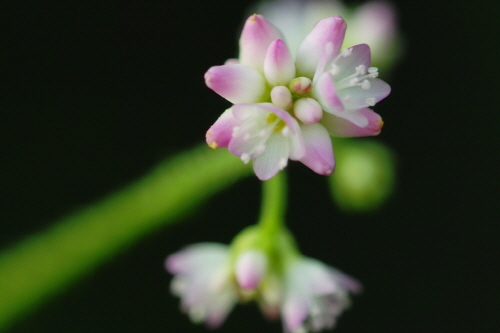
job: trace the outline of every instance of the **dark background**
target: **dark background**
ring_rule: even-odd
[[[335,332],[495,332],[498,328],[498,279],[493,275],[498,269],[498,169],[495,159],[498,154],[498,56],[497,1],[468,2],[461,5],[438,1],[398,3],[400,25],[407,42],[405,56],[390,77],[380,76],[392,85],[392,94],[376,107],[387,125],[378,139],[393,147],[398,159],[398,181],[396,193],[380,212],[366,216],[344,215],[331,202],[325,180],[296,162],[289,165],[290,199],[288,222],[304,253],[335,266],[362,280],[366,293],[354,298],[353,307],[344,314]],[[205,132],[229,103],[205,87],[202,75],[208,68],[236,55],[238,34],[250,1],[213,0],[209,1],[76,1],[46,2],[4,1],[0,2],[0,95],[1,157],[0,246],[6,247],[28,235],[43,230],[55,219],[83,207],[137,179],[164,158],[203,142]],[[136,246],[99,268],[94,274],[44,306],[40,311],[13,327],[10,332],[206,332],[205,327],[192,325],[178,310],[178,300],[168,293],[169,275],[162,270],[163,257],[187,244],[203,241],[229,242],[238,231],[257,220],[260,184],[253,176],[220,194],[184,222],[140,241]],[[266,323],[254,305],[237,306],[219,332],[281,332],[281,323]]]

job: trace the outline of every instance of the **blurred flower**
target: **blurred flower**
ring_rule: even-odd
[[[186,248],[168,257],[165,263],[166,270],[175,275],[171,283],[171,289],[173,294],[181,298],[181,309],[189,315],[194,323],[205,322],[208,327],[215,328],[222,324],[237,300],[237,287],[232,281],[232,273],[229,261],[229,249],[226,245],[215,243],[200,243]]]
[[[378,135],[383,124],[380,117],[369,108],[389,94],[390,88],[386,83],[378,79],[378,68],[370,67],[371,57],[370,48],[365,43],[340,51],[346,30],[346,24],[340,16],[332,16],[319,21],[298,47],[295,62],[279,31],[262,16],[254,14],[247,19],[240,40],[240,59],[229,59],[224,66],[215,66],[206,71],[205,78],[207,86],[235,105],[224,112],[207,132],[207,143],[211,148],[227,147],[232,154],[241,158],[244,163],[254,160],[253,169],[260,180],[268,180],[287,165],[288,159],[300,161],[318,174],[327,175],[332,173],[334,166],[334,158],[329,134],[336,136],[355,136]]]
[[[344,40],[343,47],[347,47],[363,43],[369,44],[373,54],[373,63],[380,67],[387,69],[392,66],[400,55],[402,47],[402,39],[399,35],[398,30],[396,10],[390,2],[381,0],[369,1],[355,8],[346,7],[341,1],[331,0],[275,0],[273,1],[262,1],[256,6],[251,8],[251,12],[257,12],[262,14],[282,32],[286,41],[293,53],[297,50],[300,43],[307,34],[318,21],[330,16],[339,15],[345,19],[349,27]]]
[[[257,243],[264,244],[259,228],[251,228],[242,232],[230,246],[214,243],[195,244],[169,256],[166,260],[166,267],[169,272],[175,275],[171,283],[172,292],[181,298],[181,309],[188,314],[194,323],[204,322],[209,328],[215,328],[221,325],[234,306],[236,302],[254,300],[258,302],[263,313],[269,318],[274,319],[281,315],[285,331],[290,333],[297,332],[317,331],[333,327],[338,317],[349,304],[348,292],[359,293],[362,286],[354,279],[316,260],[300,255],[296,250],[293,239],[288,232],[281,232],[271,248],[256,247]]]
[[[282,314],[285,325],[285,332],[304,332],[311,331],[315,332],[333,328],[336,323],[337,318],[349,304],[348,292],[359,293],[362,288],[359,282],[348,276],[314,259],[304,257],[295,262],[287,268],[285,275],[285,292],[282,307]]]
[[[337,158],[342,162],[338,164],[335,174],[330,177],[330,186],[332,195],[341,209],[352,212],[367,212],[379,208],[386,200],[393,191],[395,180],[395,165],[394,156],[387,146],[382,143],[371,140],[357,140],[337,139],[335,143]]]

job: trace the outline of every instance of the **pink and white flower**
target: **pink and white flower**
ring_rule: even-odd
[[[354,7],[347,7],[339,0],[276,0],[272,1],[261,1],[249,11],[253,13],[260,13],[276,26],[283,34],[292,53],[297,49],[301,42],[319,20],[336,15],[341,15],[349,25],[344,41],[344,47],[363,43],[369,44],[373,54],[373,61],[386,69],[393,64],[403,48],[402,39],[398,32],[397,15],[396,9],[390,2],[382,0],[371,0]]]
[[[284,294],[281,306],[281,314],[283,318],[285,332],[290,333],[311,331],[316,332],[325,329],[330,329],[335,326],[337,318],[349,304],[348,292],[359,293],[362,288],[361,284],[354,279],[316,260],[304,257],[291,264],[286,270],[284,280]]]
[[[363,43],[340,51],[346,30],[346,24],[340,16],[333,16],[319,21],[298,47],[295,60],[278,30],[262,16],[254,14],[246,21],[240,40],[240,59],[229,59],[225,65],[212,67],[204,74],[207,86],[235,105],[224,112],[208,131],[206,136],[208,145],[213,148],[224,147],[247,163],[252,159],[255,173],[261,181],[269,179],[286,166],[289,159],[300,161],[318,174],[327,175],[332,174],[335,164],[330,136],[357,136],[378,135],[383,124],[380,117],[369,108],[389,94],[390,88],[386,83],[378,79],[378,69],[370,66],[371,59],[370,48]]]
[[[171,283],[172,292],[181,298],[181,307],[195,323],[203,322],[211,328],[219,327],[237,302],[241,300],[246,301],[254,299],[258,301],[262,311],[268,318],[275,319],[281,315],[285,333],[317,331],[334,326],[337,318],[349,304],[349,292],[358,293],[362,287],[356,280],[314,259],[298,256],[290,260],[290,253],[280,252],[278,256],[271,258],[259,249],[245,249],[234,258],[233,248],[225,245],[216,243],[200,243],[188,247],[167,257],[165,264],[167,270],[175,275]]]
[[[188,247],[167,257],[165,264],[166,270],[175,275],[171,283],[171,289],[173,294],[181,298],[181,309],[189,315],[192,321],[196,323],[203,322],[210,328],[215,328],[221,325],[237,301],[237,288],[232,282],[232,272],[229,257],[229,247],[225,245],[216,243],[200,243]]]

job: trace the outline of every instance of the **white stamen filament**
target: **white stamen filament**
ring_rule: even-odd
[[[374,67],[368,67],[368,73],[366,72],[366,68],[364,65],[360,65],[355,68],[355,73],[352,74],[335,83],[336,90],[339,90],[351,87],[359,86],[363,89],[367,90],[371,88],[371,83],[366,79],[375,78],[378,76],[378,68]]]

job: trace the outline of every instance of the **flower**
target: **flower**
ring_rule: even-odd
[[[166,269],[175,276],[171,283],[172,293],[180,297],[182,310],[188,314],[193,322],[205,322],[208,327],[213,328],[219,327],[232,309],[237,300],[237,288],[231,281],[232,276],[229,261],[229,251],[228,246],[216,243],[200,243],[188,247],[168,257],[165,262]]]
[[[395,62],[402,49],[402,40],[398,32],[396,9],[389,2],[382,0],[373,0],[352,8],[344,6],[341,1],[333,0],[276,0],[272,1],[261,1],[249,11],[260,13],[275,25],[283,33],[288,45],[293,53],[298,47],[303,39],[318,21],[327,17],[335,15],[341,15],[349,25],[343,45],[348,46],[363,43],[370,45],[373,55],[373,61],[379,66],[388,67]]]
[[[228,246],[216,243],[203,243],[192,245],[167,257],[165,264],[167,270],[175,275],[171,283],[172,293],[181,298],[181,307],[195,323],[204,322],[210,328],[219,327],[237,302],[254,300],[258,302],[264,315],[272,319],[282,317],[285,332],[290,333],[313,331],[319,331],[326,328],[332,328],[341,312],[349,305],[348,292],[359,293],[362,285],[354,279],[314,259],[295,254],[291,244],[284,244],[290,241],[282,237],[282,245],[273,256],[260,249],[252,248],[239,251],[237,245]]]
[[[289,266],[286,271],[284,281],[284,294],[281,307],[282,316],[284,321],[285,331],[290,333],[311,331],[315,332],[333,328],[336,323],[337,318],[349,305],[348,292],[359,293],[362,289],[361,284],[354,279],[314,259],[303,257]]]
[[[332,174],[335,164],[330,136],[357,136],[378,135],[383,124],[380,117],[369,108],[389,94],[390,86],[377,78],[378,68],[370,67],[371,55],[368,45],[362,44],[340,51],[347,26],[341,16],[333,16],[319,21],[298,47],[295,60],[278,30],[261,15],[254,14],[247,19],[241,35],[239,59],[229,59],[225,65],[211,67],[205,74],[205,81],[208,87],[235,105],[223,113],[207,132],[207,144],[213,148],[224,147],[247,163],[252,159],[255,173],[260,180],[268,180],[287,165],[289,159],[300,161],[315,172],[322,175]]]

